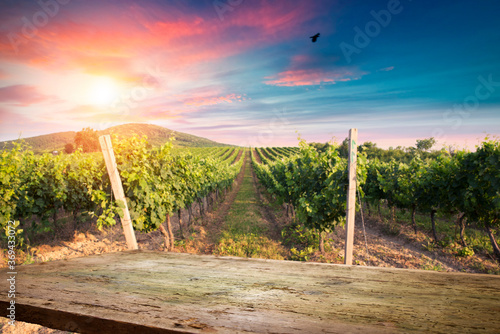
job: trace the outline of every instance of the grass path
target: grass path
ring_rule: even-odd
[[[244,167],[244,175],[241,186],[231,207],[225,218],[225,224],[221,231],[221,235],[215,248],[214,253],[220,255],[226,255],[252,257],[279,259],[284,259],[287,250],[278,242],[271,239],[272,229],[272,223],[267,220],[262,212],[262,204],[258,195],[251,164],[250,152],[247,152],[247,157]]]

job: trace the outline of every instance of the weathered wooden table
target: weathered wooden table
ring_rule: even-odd
[[[55,328],[85,333],[175,333],[182,332],[211,333],[347,333],[410,332],[414,331],[447,333],[468,332],[500,333],[500,277],[489,275],[432,272],[426,271],[348,266],[282,261],[236,258],[142,251],[128,251],[17,267],[16,295],[16,319]],[[7,294],[7,269],[0,270],[1,308],[4,313],[9,301]]]

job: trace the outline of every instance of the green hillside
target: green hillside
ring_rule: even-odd
[[[135,133],[140,136],[145,135],[147,136],[150,143],[154,146],[159,146],[165,143],[172,135],[175,139],[174,144],[175,146],[194,147],[228,146],[230,145],[218,143],[205,138],[199,137],[185,133],[174,131],[160,126],[148,124],[131,123],[112,127],[102,131],[103,134],[116,134],[119,136],[128,137]]]
[[[13,143],[18,141],[22,141],[29,145],[33,150],[36,153],[50,152],[56,150],[62,150],[67,143],[73,143],[76,132],[72,131],[62,132],[19,139],[21,140],[7,141],[0,142],[0,149],[9,149],[13,147]]]
[[[183,147],[200,147],[223,146],[231,146],[229,145],[216,142],[205,138],[199,137],[185,133],[174,131],[160,126],[148,124],[130,123],[116,126],[100,131],[99,134],[115,134],[121,137],[129,137],[135,134],[141,136],[146,135],[152,146],[159,146],[168,141],[171,136],[175,137],[174,146]],[[60,151],[64,150],[64,146],[68,143],[74,143],[75,131],[68,131],[20,139],[32,147],[34,153],[39,153],[50,152],[55,150]],[[17,142],[18,140],[6,141],[0,142],[0,149],[4,148],[9,149],[13,147],[13,142]]]

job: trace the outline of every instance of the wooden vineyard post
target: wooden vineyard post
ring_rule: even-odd
[[[130,250],[134,249],[138,249],[136,238],[134,232],[130,215],[125,197],[115,158],[112,146],[110,135],[104,135],[99,137],[99,140],[107,169],[110,179],[113,192],[117,201],[121,201],[124,205],[121,221],[128,247]]]
[[[349,179],[347,196],[346,215],[346,228],[345,251],[345,260],[343,264],[352,265],[353,243],[354,236],[355,214],[356,192],[356,177],[357,155],[357,139],[358,133],[356,127],[349,130],[349,144],[348,167],[348,181]]]

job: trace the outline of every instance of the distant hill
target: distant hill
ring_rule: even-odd
[[[134,123],[121,125],[112,127],[102,131],[103,134],[116,134],[119,136],[128,137],[133,135],[134,133],[140,136],[146,135],[150,144],[154,146],[159,146],[167,142],[172,135],[175,139],[174,146],[195,147],[229,146],[231,145],[219,143],[208,139],[181,132],[174,131],[157,125]]]
[[[129,137],[135,134],[141,136],[146,135],[151,146],[159,146],[167,142],[172,135],[175,139],[174,146],[187,147],[231,146],[231,145],[219,143],[205,138],[199,137],[185,133],[174,131],[157,125],[133,123],[115,126],[101,131],[99,131],[99,135],[106,134],[116,134],[120,137]],[[26,138],[21,139],[32,147],[33,151],[36,153],[50,152],[55,150],[62,151],[67,143],[74,143],[75,131],[68,131]],[[6,148],[8,149],[12,148],[12,144],[18,140],[6,141],[0,142],[0,149]]]
[[[6,141],[0,142],[0,149],[10,149],[13,147],[12,143],[19,141],[23,141],[28,144],[32,148],[35,153],[39,153],[48,152],[55,150],[62,150],[67,143],[74,143],[74,139],[76,132],[72,131],[62,132],[19,139],[21,140]]]

